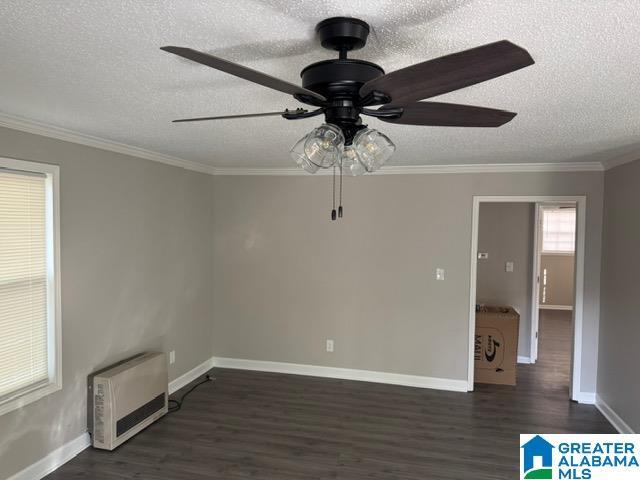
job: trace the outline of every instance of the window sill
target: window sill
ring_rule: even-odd
[[[556,251],[542,251],[541,254],[543,256],[574,256],[576,252],[572,252],[566,251],[568,252]]]
[[[26,406],[41,399],[42,398],[62,389],[62,386],[60,382],[52,382],[33,389],[6,399],[0,404],[0,416],[15,410]]]

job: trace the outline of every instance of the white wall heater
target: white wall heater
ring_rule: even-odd
[[[141,354],[111,366],[89,376],[88,383],[88,428],[92,441],[92,445],[96,448],[112,450],[166,414],[168,410],[168,377],[165,353],[150,352]]]

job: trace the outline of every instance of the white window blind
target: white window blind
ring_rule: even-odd
[[[49,357],[48,353],[49,331],[47,308],[47,199],[45,175],[0,170],[0,399],[49,382]]]
[[[542,248],[543,252],[574,252],[575,246],[576,208],[556,208],[554,209],[543,209],[542,213],[543,229],[543,243]]]

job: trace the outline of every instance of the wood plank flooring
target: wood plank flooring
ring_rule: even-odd
[[[569,354],[563,349],[570,337],[570,318],[545,313],[541,315],[539,363],[519,366],[517,387],[478,385],[474,393],[459,393],[359,382],[235,370],[213,369],[217,381],[203,385],[189,396],[180,412],[167,416],[113,452],[88,449],[46,478],[50,480],[88,479],[97,480],[147,479],[152,480],[256,479],[423,480],[427,479],[460,480],[504,480],[517,478],[520,433],[607,433],[615,431],[594,407],[568,402]]]

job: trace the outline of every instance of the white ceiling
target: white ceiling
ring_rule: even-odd
[[[333,57],[333,53],[322,49],[314,37],[314,24],[334,15],[358,16],[374,27],[367,46],[353,56],[378,63],[388,71],[504,38],[526,48],[537,62],[533,67],[443,96],[437,99],[517,111],[515,120],[498,129],[444,128],[389,125],[371,118],[368,124],[388,134],[397,145],[393,165],[426,165],[586,161],[600,161],[640,150],[640,1],[568,0],[347,1],[287,0],[182,1],[174,0],[0,0],[0,112],[201,163],[223,167],[291,167],[287,152],[293,143],[322,121],[320,117],[292,122],[276,117],[188,124],[170,124],[174,118],[274,111],[301,105],[285,95],[159,51],[162,45],[186,46],[212,53],[299,84],[299,71],[309,63]]]

